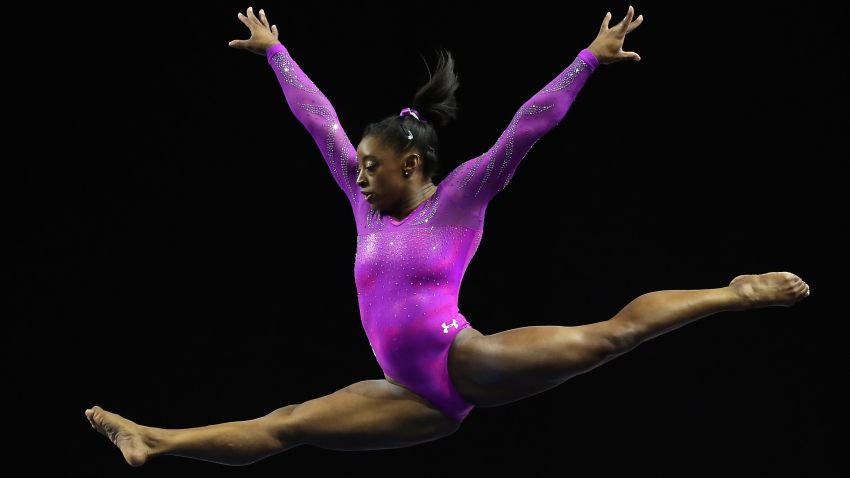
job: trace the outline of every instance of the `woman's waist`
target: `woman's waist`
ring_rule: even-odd
[[[451,309],[433,313],[423,312],[412,312],[397,316],[389,315],[367,315],[363,317],[363,326],[371,345],[376,352],[393,353],[393,351],[428,349],[434,346],[441,347],[444,341],[451,340],[455,333],[470,325],[467,320],[456,307]]]
[[[361,321],[368,335],[379,333],[387,333],[392,335],[407,334],[416,334],[427,329],[441,330],[440,326],[444,323],[451,327],[460,326],[466,323],[466,319],[460,312],[455,298],[437,303],[433,299],[426,304],[413,301],[389,302],[371,307],[361,307]]]

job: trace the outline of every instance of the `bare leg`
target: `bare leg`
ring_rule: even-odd
[[[789,306],[809,295],[808,286],[796,275],[784,272],[736,277],[728,287],[703,290],[676,290],[652,292],[641,296],[631,302],[612,318],[606,321],[577,327],[535,326],[514,329],[486,336],[480,334],[458,342],[451,352],[449,360],[450,374],[461,395],[476,406],[495,406],[512,402],[553,388],[574,376],[591,370],[633,349],[645,341],[699,319],[720,312],[770,306]]]
[[[84,412],[95,429],[108,437],[121,451],[128,464],[139,467],[152,457],[160,455],[174,455],[231,465],[249,464],[300,445],[311,445],[334,450],[363,450],[405,447],[434,440],[449,435],[458,429],[460,424],[444,415],[419,396],[402,387],[382,379],[358,382],[332,394],[299,404],[281,408],[261,418],[188,429],[164,429],[142,426],[96,406]]]

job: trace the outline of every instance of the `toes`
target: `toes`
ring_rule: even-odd
[[[805,284],[801,278],[795,274],[788,272],[779,273],[781,278],[785,283],[793,289],[797,289]]]
[[[773,276],[773,277],[781,279],[783,279],[790,282],[794,280],[797,276],[792,273],[784,271],[780,272],[776,272]]]
[[[798,300],[802,300],[810,295],[810,289],[807,283],[801,280],[795,287],[794,290],[796,298],[795,302]]]

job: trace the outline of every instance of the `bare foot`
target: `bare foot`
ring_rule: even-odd
[[[794,274],[787,272],[772,272],[758,275],[741,275],[732,280],[729,287],[750,307],[783,306],[787,307],[809,296],[810,292],[809,287],[803,280]]]
[[[90,409],[85,410],[85,414],[93,428],[110,439],[121,451],[128,464],[135,467],[143,465],[150,456],[151,450],[145,439],[145,428],[116,414],[108,412],[100,407],[96,406]]]

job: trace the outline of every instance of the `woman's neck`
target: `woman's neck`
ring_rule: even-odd
[[[421,186],[409,199],[405,201],[399,213],[390,213],[389,215],[397,220],[401,220],[405,218],[423,202],[432,196],[436,190],[436,186],[431,181]]]

